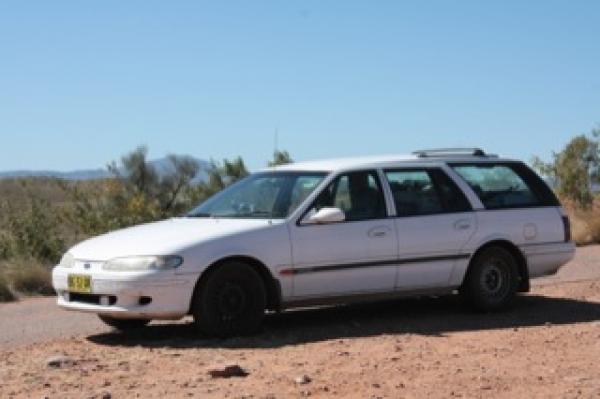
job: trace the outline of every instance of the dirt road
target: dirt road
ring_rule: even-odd
[[[308,397],[488,397],[600,397],[600,257],[600,246],[579,249],[575,260],[556,276],[536,281],[532,293],[521,297],[512,311],[496,314],[474,314],[465,309],[455,297],[435,299],[417,299],[288,313],[268,317],[263,331],[258,336],[223,340],[201,338],[186,324],[156,324],[129,336],[105,329],[94,317],[59,311],[46,299],[29,300],[0,307],[0,397],[113,397]],[[232,364],[239,365],[249,374],[245,377],[213,378],[207,372]],[[47,359],[55,355],[67,355],[67,363],[55,368],[47,365]]]
[[[91,334],[109,330],[93,315],[63,311],[56,306],[56,300],[52,298],[32,298],[13,303],[0,305],[0,347],[14,347],[19,345],[37,342],[42,342],[49,339],[84,334]]]

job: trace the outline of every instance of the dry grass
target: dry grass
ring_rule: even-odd
[[[54,295],[54,291],[51,284],[51,273],[49,268],[44,266],[37,261],[32,259],[19,259],[4,263],[0,265],[0,302],[6,302],[16,299],[14,293],[26,295]]]
[[[20,293],[30,295],[53,295],[54,291],[51,284],[51,274],[49,269],[41,265],[33,260],[19,263],[9,275],[13,289]]]
[[[8,283],[4,277],[0,275],[0,302],[10,302],[16,300],[16,296],[14,294],[10,289]]]
[[[570,218],[572,235],[573,239],[577,245],[586,245],[600,242],[600,199],[596,199],[590,209],[581,209],[574,206],[570,201],[563,199],[562,202]]]

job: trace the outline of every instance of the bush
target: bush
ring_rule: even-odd
[[[571,224],[571,230],[573,241],[578,245],[586,245],[600,242],[600,200],[596,199],[589,208],[583,209],[575,205],[573,201],[567,200],[563,198],[561,202],[563,203],[565,209],[569,216]]]
[[[600,130],[594,129],[590,137],[583,135],[576,136],[558,153],[553,153],[553,160],[549,163],[543,162],[540,158],[534,157],[532,164],[540,172],[554,181],[556,185],[556,190],[561,196],[574,202],[578,208],[589,209],[595,200],[592,190],[592,184],[600,182],[600,140]]]
[[[15,254],[15,248],[14,239],[12,235],[4,231],[0,231],[0,260],[12,258]]]
[[[19,293],[31,295],[54,295],[55,293],[52,287],[51,280],[51,274],[50,269],[33,260],[24,260],[14,261],[7,267],[6,276],[7,280],[11,283],[13,289]]]
[[[59,212],[46,201],[31,198],[23,210],[18,211],[5,202],[0,208],[6,216],[6,226],[0,236],[0,255],[5,259],[18,256],[25,257],[32,257],[44,262],[53,263],[58,261],[65,249],[65,243],[58,232],[58,227],[61,223]]]
[[[586,245],[594,243],[594,238],[590,227],[586,221],[575,217],[571,217],[571,229],[573,241],[579,246]]]
[[[6,280],[3,276],[0,276],[0,302],[8,302],[16,300],[16,298],[12,291],[10,289]]]

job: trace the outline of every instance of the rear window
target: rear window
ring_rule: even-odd
[[[536,206],[558,206],[558,201],[556,197],[544,182],[532,171],[526,165],[519,163],[482,163],[478,164],[456,164],[450,165],[469,185],[478,196],[486,209],[495,209],[529,207]]]

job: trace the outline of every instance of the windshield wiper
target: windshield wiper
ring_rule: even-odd
[[[192,214],[186,214],[185,217],[196,218],[206,218],[211,217],[213,216],[209,213],[196,213]]]
[[[243,217],[250,216],[250,217],[255,216],[265,216],[271,218],[272,216],[272,212],[268,211],[254,211],[250,212],[242,213],[238,214],[239,217]]]
[[[237,218],[258,217],[263,217],[272,218],[272,212],[266,211],[254,211],[250,212],[242,212],[226,214],[211,215],[212,217],[233,218]]]

